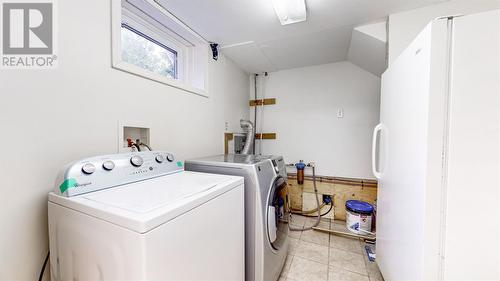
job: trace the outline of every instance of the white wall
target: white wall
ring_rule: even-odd
[[[317,166],[317,175],[362,178],[373,178],[371,171],[371,143],[372,131],[379,119],[380,79],[374,75],[360,68],[346,61],[337,63],[272,72],[264,81],[265,96],[277,98],[277,105],[264,106],[264,132],[277,132],[277,140],[263,140],[263,154],[276,154],[283,155],[287,163],[295,163],[301,159],[307,162],[314,161]],[[337,108],[344,108],[344,118],[336,118]],[[253,98],[253,89],[249,95]],[[257,128],[258,132],[260,124],[258,120]]]
[[[393,14],[389,16],[389,40],[388,44],[389,56],[389,64],[391,64],[413,40],[428,23],[437,17],[453,15],[465,15],[500,8],[500,0],[454,0],[409,11]]]
[[[0,237],[0,280],[35,280],[48,249],[47,226],[47,193],[53,189],[55,177],[61,166],[73,160],[94,155],[113,153],[117,152],[118,120],[124,120],[151,123],[152,148],[172,151],[181,159],[219,153],[223,153],[223,136],[225,121],[229,121],[229,131],[239,131],[239,118],[248,116],[248,76],[227,59],[220,57],[219,62],[211,62],[210,99],[204,98],[120,71],[111,68],[110,1],[91,0],[85,1],[58,1],[59,31],[59,68],[52,70],[0,70],[0,122],[3,147],[0,163],[1,220]]]

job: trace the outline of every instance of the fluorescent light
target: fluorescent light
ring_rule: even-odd
[[[306,19],[306,11],[305,0],[272,0],[273,5],[276,13],[282,25],[285,25],[305,21]]]

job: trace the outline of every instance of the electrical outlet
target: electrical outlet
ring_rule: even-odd
[[[342,118],[344,117],[344,113],[343,108],[338,108],[337,113],[337,118]]]

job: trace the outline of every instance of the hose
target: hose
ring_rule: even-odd
[[[136,143],[134,143],[131,139],[127,139],[128,145],[128,147],[132,147],[132,146],[136,148],[139,152],[141,151],[140,146]]]
[[[245,145],[244,146],[241,152],[241,154],[245,154],[246,155],[250,154],[250,150],[251,146],[254,141],[255,137],[255,129],[254,125],[251,121],[242,119],[241,118],[240,123],[241,128],[245,131],[246,135]],[[255,155],[255,150],[254,153]]]
[[[320,215],[322,217],[328,214],[333,208],[333,203],[330,203],[329,206],[330,204],[330,208],[324,213]],[[316,215],[313,216],[313,215],[302,214],[302,216],[311,217],[316,217]],[[328,205],[326,204],[322,204],[322,207],[321,208],[326,205]],[[317,210],[313,211],[316,212],[316,211]]]
[[[289,230],[294,231],[299,231],[310,230],[319,225],[321,217],[321,213],[320,215],[321,210],[319,201],[317,188],[316,184],[316,180],[315,167],[314,163],[310,163],[306,166],[312,167],[313,184],[316,201],[317,208],[316,210],[318,213],[316,221],[312,226],[308,227],[294,227],[293,225],[289,224]]]
[[[305,215],[317,212],[318,209],[316,207],[315,209],[304,211],[295,209],[291,209],[291,213],[295,214],[304,215]],[[326,207],[326,204],[324,203],[322,203],[320,207],[321,210],[325,205]]]
[[[148,145],[142,142],[140,142],[139,138],[136,142],[139,146],[143,146],[145,147],[150,151],[152,151],[151,147]]]

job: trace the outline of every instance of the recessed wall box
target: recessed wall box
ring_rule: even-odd
[[[118,153],[121,153],[133,151],[137,151],[136,147],[129,147],[127,139],[131,139],[134,143],[137,140],[151,147],[151,126],[147,124],[142,124],[131,122],[119,122],[119,128],[118,149]],[[141,149],[147,150],[147,148],[141,145]]]

